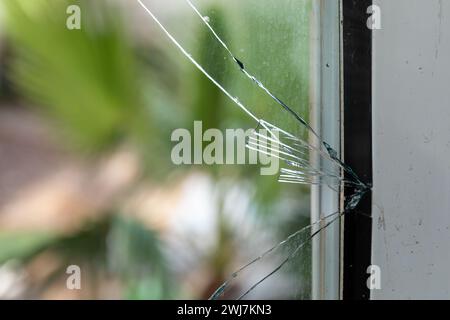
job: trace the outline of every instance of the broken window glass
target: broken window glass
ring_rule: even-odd
[[[213,87],[227,97],[227,113],[240,111],[244,117],[239,118],[241,126],[252,126],[256,129],[247,141],[247,148],[280,159],[282,164],[278,179],[280,183],[311,185],[325,185],[337,192],[345,185],[353,187],[356,191],[342,212],[327,213],[322,219],[297,230],[276,245],[268,249],[232,273],[229,278],[214,291],[210,298],[233,297],[239,299],[258,297],[256,290],[267,292],[283,282],[285,292],[290,292],[286,298],[304,298],[307,286],[304,282],[308,277],[295,276],[291,273],[289,279],[282,270],[294,269],[298,273],[305,272],[309,268],[310,240],[328,226],[340,218],[346,211],[355,207],[368,188],[351,169],[340,159],[340,155],[312,128],[308,121],[309,101],[310,22],[312,1],[263,1],[259,0],[218,2],[214,1],[172,0],[170,7],[165,2],[137,0],[162,33],[181,54],[197,69],[195,77],[201,76]],[[214,114],[215,106],[210,105],[212,117],[226,117],[226,114]],[[312,155],[322,158],[317,164],[312,162]],[[268,136],[259,134],[261,127],[269,132]]]
[[[346,207],[354,207],[367,188],[340,158],[335,139],[323,138],[321,128],[313,121],[320,111],[312,101],[316,91],[317,75],[311,66],[316,64],[316,2],[312,0],[226,0],[183,0],[81,1],[82,22],[80,30],[64,29],[66,1],[45,1],[43,6],[7,0],[8,34],[14,46],[11,73],[20,95],[48,113],[72,139],[67,141],[102,156],[126,142],[126,153],[139,160],[111,167],[100,163],[87,168],[77,168],[79,175],[69,181],[66,173],[47,183],[59,192],[48,197],[57,204],[50,212],[37,201],[1,198],[12,203],[0,208],[1,228],[11,219],[17,222],[17,212],[33,215],[33,219],[23,218],[19,220],[53,222],[66,202],[83,203],[87,212],[99,212],[99,221],[86,230],[82,223],[69,238],[59,236],[33,241],[33,256],[48,252],[60,257],[73,253],[73,239],[77,240],[81,255],[73,258],[82,267],[92,264],[86,274],[98,279],[94,274],[112,274],[121,283],[124,297],[162,298],[306,299],[311,297],[312,239],[337,222],[346,211],[324,210],[319,221],[312,220],[311,189],[327,188],[337,195],[345,184],[357,190]],[[221,163],[194,158],[181,167],[171,159],[171,134],[180,129],[193,133],[194,147],[209,148],[209,142],[204,139],[207,129],[226,132],[234,130],[248,133],[237,144],[247,153],[243,156],[234,149],[226,150],[226,160]],[[141,170],[147,173],[117,195],[109,177]],[[0,263],[18,257],[20,265],[26,265],[17,248],[12,250],[8,240],[0,243]],[[33,157],[14,155],[18,152],[4,152],[17,173],[22,171],[17,157],[39,163],[38,153],[33,151]],[[84,201],[61,201],[60,180]],[[32,183],[30,189],[39,200],[47,180],[42,178],[36,186]],[[21,127],[6,118],[0,125],[7,132]],[[14,147],[17,141],[4,133],[5,139]],[[43,161],[52,175],[56,166]],[[129,19],[122,27],[121,14],[127,15]],[[64,271],[66,261],[62,259],[58,269]],[[56,286],[66,290],[59,277]],[[200,143],[196,144],[196,132],[200,131]],[[38,206],[38,212],[23,203]],[[8,276],[12,263],[3,271]],[[276,164],[270,174],[268,165]],[[101,286],[91,280],[92,288]],[[24,123],[19,113],[17,123]],[[47,213],[42,220],[39,211]]]

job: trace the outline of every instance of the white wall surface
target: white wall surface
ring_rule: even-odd
[[[374,30],[373,76],[373,210],[372,263],[381,267],[381,290],[372,290],[372,299],[413,299],[450,298],[450,0],[375,0],[381,8],[382,30]]]

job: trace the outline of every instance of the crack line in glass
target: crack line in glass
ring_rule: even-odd
[[[236,271],[211,295],[210,299],[217,299],[221,297],[234,279],[250,266],[263,259],[271,253],[291,243],[296,243],[294,250],[273,270],[255,283],[238,298],[239,300],[245,297],[260,284],[278,271],[287,263],[294,258],[301,248],[315,236],[349,211],[355,209],[363,196],[370,190],[371,186],[361,181],[355,172],[339,158],[338,153],[314,131],[310,125],[290,107],[269,90],[261,81],[247,71],[243,62],[235,56],[205,18],[190,0],[185,0],[212,33],[216,39],[228,53],[246,77],[252,81],[278,104],[299,122],[320,141],[320,145],[326,148],[326,153],[319,147],[315,146],[258,117],[248,108],[221,85],[186,51],[145,4],[140,0],[136,0],[157,24],[170,40],[193,65],[200,71],[231,100],[250,117],[257,122],[258,126],[254,131],[258,139],[249,136],[247,143],[247,148],[278,158],[298,170],[280,168],[279,182],[315,185],[325,184],[338,193],[339,187],[348,186],[354,187],[354,192],[349,197],[342,213],[335,212],[313,223],[306,226],[292,234],[288,237]],[[324,168],[314,168],[308,160],[301,157],[307,158],[309,152],[315,152],[324,159],[329,161],[339,169],[347,173],[350,180],[344,178],[340,175]],[[259,125],[268,131],[271,137],[267,137],[256,132]],[[297,242],[299,237],[304,236],[306,231],[311,232],[305,240]],[[308,230],[318,225],[322,225],[318,229],[312,232]],[[279,137],[280,133],[285,142]],[[364,214],[355,211],[355,214]]]

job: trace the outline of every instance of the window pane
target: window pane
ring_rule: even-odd
[[[71,7],[68,0],[36,1],[36,6],[25,1],[5,1],[3,7],[6,27],[3,42],[9,53],[2,55],[2,63],[8,66],[2,75],[14,90],[2,85],[2,105],[18,105],[18,101],[27,101],[24,107],[8,109],[14,122],[33,114],[32,123],[58,137],[55,141],[44,135],[35,136],[41,145],[49,145],[57,151],[48,160],[26,156],[33,136],[14,128],[12,135],[26,135],[24,141],[8,140],[9,150],[23,149],[24,155],[13,156],[5,162],[6,169],[26,172],[25,168],[39,168],[40,175],[25,175],[22,181],[13,175],[7,190],[32,190],[24,196],[0,195],[5,204],[0,214],[4,218],[0,236],[18,245],[0,247],[0,264],[18,261],[11,269],[14,273],[31,272],[32,263],[43,260],[35,276],[43,281],[50,279],[43,269],[55,260],[55,274],[64,278],[68,264],[78,266],[88,279],[91,290],[72,291],[76,298],[201,298],[306,299],[311,297],[311,236],[321,227],[327,227],[328,219],[311,226],[310,190],[312,185],[325,185],[337,193],[341,182],[338,170],[342,167],[332,150],[324,148],[319,131],[312,130],[310,110],[317,107],[318,80],[317,19],[312,0],[207,0],[80,1],[79,6]],[[38,286],[36,297],[58,298],[65,289],[65,282],[54,282],[55,291],[50,293]],[[14,207],[32,196],[49,202],[27,201],[31,207]],[[46,154],[40,147],[33,154]],[[33,283],[24,282],[24,288],[33,287]],[[112,281],[114,289],[104,291]],[[29,159],[20,164],[16,157]],[[332,220],[339,214],[330,212]]]

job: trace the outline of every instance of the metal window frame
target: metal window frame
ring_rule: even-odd
[[[373,0],[318,0],[313,3],[312,48],[311,57],[312,65],[311,122],[324,139],[340,153],[342,158],[365,182],[372,183],[372,128],[371,124],[372,78],[372,32],[367,26],[368,10]],[[371,263],[371,194],[367,193],[356,209],[348,213],[338,222],[334,223],[312,240],[312,298],[329,300],[342,299],[370,299],[370,291],[365,283],[369,275],[365,272]],[[311,223],[315,222],[328,214],[344,208],[346,201],[353,191],[351,188],[342,188],[340,195],[324,186],[314,186],[311,190]],[[319,158],[312,158],[318,164]]]
[[[343,0],[342,12],[343,16],[343,117],[344,121],[343,134],[343,159],[365,183],[372,184],[372,30],[368,28],[367,21],[369,17],[368,10],[372,4],[372,0]],[[367,192],[361,200],[357,207],[350,212],[346,212],[342,237],[343,241],[342,280],[342,299],[357,299],[370,300],[370,291],[367,285],[368,274],[367,269],[371,264],[372,221],[371,216],[371,192]],[[343,192],[345,198],[353,193],[352,188],[345,188]]]
[[[341,141],[341,13],[341,0],[320,0],[313,2],[313,10],[312,41],[311,49],[312,73],[313,77],[311,85],[313,91],[311,95],[312,99],[310,114],[312,124],[321,137],[340,153]],[[335,300],[340,298],[340,224],[337,220],[312,239],[312,299],[318,299]],[[311,224],[340,209],[340,195],[326,186],[311,186]],[[316,154],[311,160],[318,166],[329,166]],[[318,226],[311,231],[316,232]],[[318,144],[317,140],[312,142]]]

